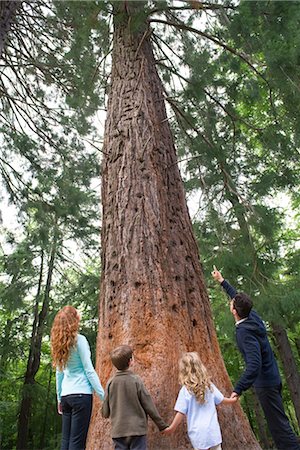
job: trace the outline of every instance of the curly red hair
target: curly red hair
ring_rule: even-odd
[[[80,317],[77,310],[72,306],[65,306],[56,314],[51,331],[51,351],[53,363],[53,366],[58,368],[59,370],[63,370],[66,366],[70,353],[71,349],[75,346],[79,327]]]

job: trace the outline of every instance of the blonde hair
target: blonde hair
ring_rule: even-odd
[[[63,370],[66,366],[72,347],[76,345],[78,331],[79,327],[80,317],[76,309],[72,306],[65,306],[56,314],[51,331],[51,351],[53,363],[53,366],[58,368],[59,370]]]
[[[203,365],[197,352],[190,352],[183,354],[179,362],[179,379],[181,384],[184,385],[191,394],[195,395],[197,401],[201,404],[205,403],[205,393],[207,389],[212,390],[211,380],[204,365]]]

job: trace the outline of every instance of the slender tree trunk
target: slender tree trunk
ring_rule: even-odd
[[[300,338],[296,338],[295,341],[296,348],[297,350],[298,356],[300,359]]]
[[[270,442],[273,440],[268,436],[267,431],[267,425],[258,399],[256,395],[254,390],[252,390],[251,389],[254,408],[254,412],[256,420],[256,422],[258,430],[259,439],[263,447],[263,448],[268,449],[270,448]]]
[[[27,442],[28,436],[29,422],[34,394],[35,377],[40,365],[40,360],[41,346],[45,322],[48,312],[51,286],[57,245],[57,233],[55,230],[54,234],[49,264],[46,285],[43,300],[42,309],[38,315],[38,306],[42,283],[43,265],[43,255],[42,258],[39,283],[36,302],[34,315],[33,330],[32,329],[31,344],[29,354],[22,392],[22,397],[18,421],[17,450],[24,450],[28,448]]]
[[[51,383],[53,371],[51,366],[50,364],[49,371],[49,377],[48,381],[47,392],[44,407],[44,415],[43,426],[41,431],[40,444],[40,449],[43,450],[45,446],[45,438],[47,423],[48,419],[49,401],[50,394],[51,388]]]
[[[247,397],[246,395],[244,398],[244,410],[246,413],[249,421],[250,427],[251,425],[252,430],[254,430],[255,426],[254,427],[253,416],[254,412],[252,406]]]
[[[0,353],[0,372],[1,376],[5,374],[6,370],[7,362],[8,351],[9,345],[9,341],[11,334],[12,326],[14,322],[14,320],[8,319],[5,326],[4,331],[4,335],[2,338]]]
[[[130,20],[123,23],[116,12],[115,19],[113,61],[112,75],[104,142],[104,157],[102,165],[102,193],[103,215],[102,238],[102,271],[97,359],[97,370],[104,385],[113,371],[108,354],[115,346],[127,343],[135,349],[135,371],[141,376],[154,399],[163,418],[169,423],[172,418],[174,405],[179,388],[178,379],[178,359],[182,352],[193,350],[198,351],[218,387],[228,396],[232,389],[219,349],[197,248],[186,203],[185,195],[177,164],[176,153],[165,109],[162,85],[157,73],[150,41],[150,30],[145,28],[134,34],[130,32]],[[252,450],[260,448],[239,405],[221,408],[220,415],[224,441],[224,449],[240,448]],[[108,421],[101,419],[99,404],[95,405],[87,448],[91,450],[112,448]],[[173,438],[163,438],[150,420],[148,441],[150,450],[191,448],[187,441],[185,428],[181,427]],[[140,8],[139,2],[119,2],[129,8]]]
[[[298,424],[300,427],[300,389],[299,391],[300,383],[300,377],[295,359],[288,337],[286,330],[282,326],[278,324],[272,323],[272,328],[281,360],[282,360],[284,372],[291,396],[292,401],[294,406]]]
[[[297,336],[294,340],[295,345],[296,347],[298,358],[300,358],[300,338],[298,337]]]
[[[8,32],[10,31],[12,23],[14,22],[18,8],[21,6],[22,2],[21,0],[17,1],[11,0],[1,0],[0,3],[0,58],[1,58]]]
[[[33,392],[32,392],[35,381],[34,377],[33,368],[34,351],[36,335],[36,331],[38,319],[38,310],[41,291],[42,287],[42,283],[44,263],[44,255],[42,250],[41,261],[39,279],[37,292],[35,300],[34,311],[34,319],[33,321],[30,348],[24,380],[22,392],[22,397],[18,421],[17,449],[22,450],[27,448],[28,429],[29,419],[32,401]]]

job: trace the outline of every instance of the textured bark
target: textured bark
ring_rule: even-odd
[[[109,353],[115,346],[126,343],[134,347],[135,361],[134,370],[141,376],[154,399],[163,418],[167,421],[172,420],[174,403],[179,389],[178,378],[178,359],[183,351],[197,350],[217,386],[228,396],[232,389],[219,349],[197,248],[186,203],[185,195],[176,159],[176,153],[165,109],[162,86],[156,70],[148,29],[134,35],[129,33],[130,23],[123,24],[116,20],[115,26],[112,75],[104,142],[104,157],[102,165],[102,193],[103,215],[102,238],[102,272],[99,327],[97,350],[97,370],[104,385],[112,373]],[[239,405],[219,408],[224,441],[223,449],[256,449],[260,448]],[[91,424],[87,449],[112,449],[109,422],[101,419],[100,406],[96,401]],[[172,438],[163,438],[149,420],[148,449],[190,449],[184,427],[180,428]]]
[[[17,10],[21,5],[23,1],[5,0],[1,0],[0,5],[0,56],[1,58],[7,36],[7,35],[11,28],[11,26],[14,21],[16,16]]]
[[[286,330],[280,325],[272,323],[272,331],[273,331],[280,358],[283,364],[283,368],[291,397],[294,407],[297,419],[298,424],[300,427],[300,393],[299,389],[300,383],[300,377],[296,362],[292,350],[287,334]]]

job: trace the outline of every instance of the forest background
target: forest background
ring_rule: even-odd
[[[299,214],[300,62],[300,6],[298,1],[209,1],[146,1],[131,26],[136,27],[147,17],[153,30],[151,38],[158,70],[163,84],[168,117],[175,141],[179,165],[187,196],[221,351],[231,380],[236,381],[244,366],[234,341],[234,329],[225,296],[211,280],[210,273],[214,263],[238,289],[251,293],[257,309],[266,322],[283,377],[283,395],[287,413],[294,429],[299,434],[300,415],[299,372],[300,339],[299,310],[300,278]],[[61,420],[56,411],[55,376],[51,364],[49,334],[54,315],[64,304],[71,304],[83,311],[82,330],[89,340],[94,356],[98,322],[101,210],[100,197],[103,127],[110,82],[112,39],[112,4],[121,2],[97,1],[28,1],[1,1],[0,31],[0,104],[1,150],[0,161],[2,197],[0,307],[0,449],[55,449],[59,447]],[[262,448],[270,448],[272,444],[263,416],[253,391],[249,390],[240,401]],[[11,210],[15,217],[9,221]]]

